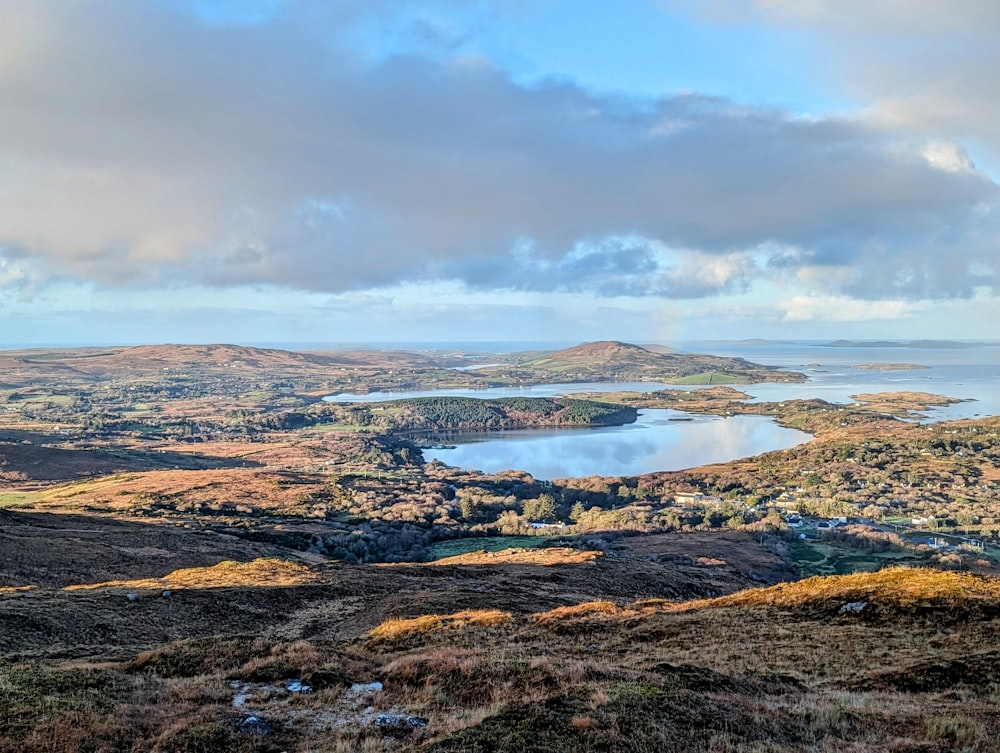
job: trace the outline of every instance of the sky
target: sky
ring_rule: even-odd
[[[997,339],[1000,292],[1000,4],[992,0],[209,0],[0,0],[0,346],[187,342],[294,343],[626,340],[669,343],[711,339]]]

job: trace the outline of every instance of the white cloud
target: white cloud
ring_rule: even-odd
[[[745,22],[763,18],[775,23],[801,25],[827,30],[863,32],[879,35],[901,35],[917,33],[938,33],[952,31],[978,31],[1000,22],[1000,7],[992,0],[660,0],[664,6],[700,13],[724,22]]]
[[[826,291],[837,290],[857,284],[862,275],[861,270],[847,266],[815,266],[805,265],[795,271],[795,279],[808,290],[815,291]]]
[[[976,168],[964,148],[958,144],[938,141],[927,144],[921,153],[929,164],[937,168],[950,172],[973,172]]]
[[[784,311],[784,320],[791,321],[849,322],[859,322],[893,320],[912,316],[920,310],[920,306],[904,301],[865,301],[839,296],[815,296],[801,295],[792,297],[779,303],[779,308]]]
[[[562,81],[522,87],[486,62],[415,56],[370,62],[354,56],[334,32],[368,11],[365,3],[292,3],[238,25],[203,24],[166,4],[110,0],[35,0],[29,4],[0,4],[0,102],[0,248],[15,249],[34,270],[119,287],[206,284],[222,287],[265,285],[330,294],[432,279],[458,279],[477,289],[587,292],[602,296],[700,297],[744,291],[762,277],[823,269],[854,270],[850,275],[826,277],[828,292],[863,298],[949,298],[998,284],[988,270],[996,253],[998,186],[975,170],[953,138],[936,138],[922,153],[905,137],[847,118],[808,118],[692,94],[636,104],[594,94]],[[769,245],[802,250],[765,271],[756,259],[757,249]],[[775,2],[763,9],[799,23],[821,23],[823,3],[805,17]],[[394,4],[381,3],[377,12],[391,15]]]

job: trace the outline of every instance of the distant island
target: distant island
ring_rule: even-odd
[[[868,363],[864,364],[858,364],[851,367],[860,370],[888,371],[907,370],[917,370],[930,368],[927,366],[918,364],[904,363]]]

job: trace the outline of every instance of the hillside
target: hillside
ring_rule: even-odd
[[[988,751],[1000,730],[994,704],[1000,592],[996,579],[925,570],[893,570],[757,588],[731,570],[718,546],[706,558],[693,538],[688,563],[662,562],[626,552],[590,553],[557,549],[507,556],[466,556],[428,566],[356,566],[246,557],[243,561],[220,559],[221,548],[203,564],[181,567],[175,557],[137,577],[109,577],[108,563],[62,588],[21,585],[0,590],[0,693],[0,752],[157,750],[237,753],[291,751],[659,751],[820,751]],[[757,546],[749,539],[732,543],[734,555]],[[138,530],[120,543],[136,547]]]
[[[188,345],[163,344],[121,347],[12,350],[2,352],[0,380],[7,381],[18,375],[31,374],[41,377],[70,374],[86,377],[102,378],[179,373],[195,370],[203,374],[214,373],[230,374],[266,370],[273,374],[308,373],[312,374],[347,368],[440,368],[460,364],[461,360],[452,355],[361,349],[336,352],[302,352],[224,344]]]
[[[0,406],[52,423],[75,422],[89,412],[93,422],[104,424],[123,413],[135,414],[137,404],[143,416],[129,415],[126,422],[148,425],[154,417],[169,422],[169,412],[154,416],[165,405],[177,406],[179,400],[200,401],[183,407],[187,416],[251,408],[304,408],[326,394],[444,388],[480,389],[492,386],[578,381],[660,380],[710,384],[727,382],[802,381],[805,376],[756,365],[741,359],[651,351],[625,343],[601,341],[550,353],[493,355],[446,352],[361,349],[333,352],[299,352],[231,345],[163,345],[126,347],[15,350],[0,353]],[[486,359],[505,365],[469,369]]]
[[[658,381],[712,384],[772,381],[796,382],[806,380],[804,375],[754,364],[744,359],[675,352],[655,352],[639,346],[617,341],[599,341],[552,352],[527,354],[510,365],[483,369],[476,372],[481,376],[529,383],[589,381]]]

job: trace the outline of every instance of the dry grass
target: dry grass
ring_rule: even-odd
[[[444,631],[460,630],[471,627],[479,627],[494,628],[506,625],[512,621],[511,613],[499,610],[466,610],[450,614],[424,615],[412,618],[398,618],[386,620],[371,630],[367,635],[370,643],[394,641],[419,635]]]
[[[71,591],[102,589],[125,589],[137,591],[150,590],[167,590],[254,587],[282,587],[297,586],[322,582],[322,576],[307,566],[283,560],[259,558],[249,562],[224,561],[210,567],[200,567],[179,569],[162,577],[131,580],[117,580],[98,583],[67,586],[64,590]]]
[[[905,608],[919,606],[954,606],[975,603],[1000,605],[1000,579],[966,573],[920,568],[888,568],[874,573],[857,573],[840,576],[819,576],[799,581],[781,584],[765,589],[753,589],[714,599],[689,602],[683,605],[684,609],[737,606],[771,606],[783,608],[828,602],[867,602],[874,605]]]
[[[35,590],[35,586],[5,586],[0,588],[0,596],[20,595]]]
[[[107,588],[192,589],[171,599],[143,599],[131,606],[120,593],[50,591],[35,598],[5,599],[17,619],[31,607],[36,623],[16,622],[26,631],[42,628],[51,608],[103,609],[102,618],[132,629],[138,621],[189,620],[217,608],[194,640],[152,639],[126,656],[101,666],[70,666],[63,655],[38,654],[49,667],[0,665],[0,697],[10,718],[0,753],[85,750],[242,751],[394,750],[398,753],[637,751],[859,753],[961,750],[987,751],[1000,734],[996,705],[1000,653],[983,649],[1000,641],[1000,619],[981,618],[1000,602],[1000,581],[963,573],[908,569],[813,579],[698,601],[640,599],[617,590],[624,575],[611,556],[585,568],[459,569],[312,568],[275,559],[179,570],[163,578],[108,582]],[[378,713],[426,718],[426,729],[388,732],[373,722]],[[266,718],[275,731],[255,738],[237,728],[243,712]],[[240,712],[233,708],[230,681],[253,684],[252,696]],[[326,573],[330,588],[270,590],[260,585],[322,582]],[[314,686],[310,694],[287,694],[283,681],[295,677]],[[869,603],[864,612],[840,615],[839,607],[855,600]],[[383,690],[361,697],[352,684],[382,682]],[[221,614],[244,610],[229,628],[220,627]],[[267,612],[270,621],[250,626],[251,615]],[[538,591],[550,585],[553,599],[537,601]],[[700,567],[706,580],[714,568]]]
[[[531,615],[530,619],[539,626],[552,630],[558,630],[567,623],[578,625],[582,623],[592,626],[600,624],[606,625],[639,615],[642,611],[634,608],[620,606],[611,601],[601,600],[564,607],[560,607]]]
[[[512,548],[495,552],[479,551],[447,557],[420,565],[426,567],[469,565],[481,566],[506,565],[525,565],[546,566],[587,564],[595,561],[603,553],[591,550],[580,550],[567,547],[546,547],[542,548]]]
[[[765,588],[750,589],[717,598],[676,601],[657,599],[640,600],[629,605],[619,605],[609,601],[587,602],[534,614],[530,617],[539,626],[555,631],[634,620],[660,613],[677,613],[728,608],[818,609],[829,614],[839,614],[841,606],[851,603],[864,603],[868,614],[888,615],[918,608],[961,609],[980,608],[988,612],[1000,611],[1000,579],[968,573],[903,567],[890,568],[873,573],[858,573],[840,576],[820,576]]]

